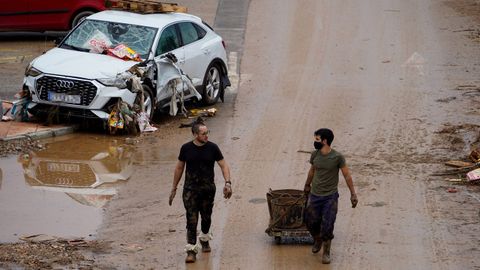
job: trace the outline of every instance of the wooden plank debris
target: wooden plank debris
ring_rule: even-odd
[[[162,2],[155,0],[107,0],[107,5],[106,3],[107,8],[117,10],[129,11],[143,14],[160,13],[173,12],[177,12],[186,13],[188,9],[184,6],[181,6],[175,3],[168,3]]]
[[[445,165],[453,167],[461,168],[462,167],[469,167],[474,165],[474,164],[470,162],[466,162],[457,160],[452,160],[445,162]]]

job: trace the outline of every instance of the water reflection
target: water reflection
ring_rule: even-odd
[[[25,180],[31,188],[65,193],[72,199],[81,204],[96,207],[103,207],[117,192],[116,186],[120,183],[129,179],[133,172],[132,160],[133,152],[129,145],[125,145],[119,140],[113,140],[109,138],[100,138],[88,137],[74,137],[48,143],[45,150],[35,151],[17,157],[23,168]]]

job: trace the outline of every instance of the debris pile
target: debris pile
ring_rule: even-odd
[[[28,104],[31,100],[31,97],[29,91],[25,89],[23,89],[16,94],[14,100],[0,100],[0,105],[1,121],[29,121],[31,115],[27,112],[27,108]]]
[[[41,150],[45,147],[37,141],[30,138],[28,138],[24,140],[18,140],[6,141],[0,140],[0,157],[4,157],[8,155],[13,154],[25,153],[31,151]]]
[[[66,239],[42,235],[34,235],[20,238],[19,239],[26,242],[20,243],[0,244],[0,268],[13,268],[20,267],[26,269],[61,269],[65,266],[70,266],[79,269],[92,269],[93,261],[82,255],[82,249],[97,250],[102,249],[102,244],[95,241],[86,241],[82,239]]]
[[[468,161],[456,160],[452,160],[445,162],[445,165],[452,167],[455,167],[455,169],[450,169],[433,175],[440,176],[455,176],[458,178],[450,178],[446,180],[453,183],[479,184],[480,184],[480,148],[473,148],[468,157]]]
[[[202,118],[205,117],[214,117],[218,109],[214,108],[210,108],[208,109],[191,109],[188,114],[188,118],[193,120],[188,123],[181,123],[179,127],[179,128],[183,128],[192,127],[194,124],[199,123],[205,124],[205,120]]]
[[[177,59],[174,54],[169,53],[161,57],[163,60],[156,64],[147,61],[136,64],[126,71],[117,75],[116,79],[116,83],[120,85],[125,85],[131,91],[137,94],[137,99],[132,107],[125,102],[119,101],[110,108],[110,113],[108,123],[110,133],[114,134],[120,129],[124,130],[127,134],[131,134],[135,135],[139,132],[150,132],[158,130],[149,123],[150,119],[155,109],[153,105],[148,115],[145,106],[145,97],[152,93],[147,94],[143,83],[147,81],[152,81],[163,82],[158,86],[163,90],[172,92],[172,97],[170,103],[170,115],[175,116],[179,111],[186,116],[188,112],[185,108],[184,103],[184,92],[177,87],[178,84],[184,84],[188,89],[192,93],[200,100],[201,96],[196,90],[192,83],[190,78],[176,65]],[[210,109],[206,114],[215,115],[216,109]],[[176,105],[180,102],[180,108]],[[159,78],[154,78],[156,74]]]

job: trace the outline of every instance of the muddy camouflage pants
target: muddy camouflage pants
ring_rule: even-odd
[[[333,232],[338,208],[338,199],[339,195],[337,191],[336,193],[326,196],[318,196],[311,194],[309,195],[309,199],[305,213],[305,222],[308,229],[312,236],[313,237],[320,237],[321,240],[324,241],[330,240],[334,238]]]
[[[211,189],[208,190],[196,191],[184,189],[183,194],[183,198],[184,206],[186,210],[186,217],[187,223],[186,227],[187,231],[187,242],[194,245],[196,244],[197,232],[198,219],[200,213],[201,221],[201,229],[204,234],[208,233],[211,225],[211,216],[214,203],[215,189],[211,190]]]

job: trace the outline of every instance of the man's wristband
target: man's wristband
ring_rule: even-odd
[[[225,180],[225,185],[229,184],[230,186],[232,184],[230,180],[226,181]]]

